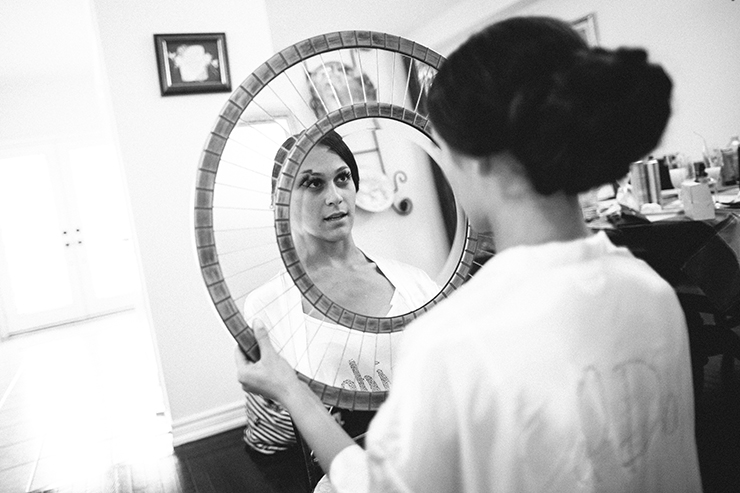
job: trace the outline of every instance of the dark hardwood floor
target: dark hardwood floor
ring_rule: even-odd
[[[277,461],[254,459],[244,450],[240,428],[172,449],[170,429],[165,421],[159,389],[148,365],[151,355],[146,352],[145,333],[130,329],[137,323],[137,313],[128,313],[84,324],[26,335],[0,342],[0,493],[54,492],[85,493],[295,493],[307,491],[303,461],[299,454],[290,454]],[[714,356],[706,366],[704,388],[697,407],[697,434],[701,468],[706,493],[740,492],[740,362],[735,363],[730,382],[720,379],[721,356]],[[105,351],[116,343],[116,352]]]
[[[705,368],[704,389],[696,408],[697,422],[696,427],[700,466],[705,493],[740,493],[740,362],[735,360],[730,380],[722,382],[721,374],[722,356],[713,356]]]
[[[83,491],[132,493],[136,492],[171,493],[181,492],[188,493],[295,493],[308,491],[302,475],[293,474],[304,466],[297,456],[273,467],[265,467],[257,464],[245,453],[240,430],[233,430],[200,441],[178,447],[171,455],[142,463],[123,463],[114,465],[101,477],[95,480],[96,489],[72,489],[60,488],[52,491],[77,493]]]

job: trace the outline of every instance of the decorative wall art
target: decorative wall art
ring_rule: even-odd
[[[231,92],[225,33],[203,33],[201,34],[155,34],[154,38],[160,85],[161,95],[166,96],[178,94],[207,93],[214,92]]]

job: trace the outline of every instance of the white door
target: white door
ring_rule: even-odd
[[[78,143],[67,141],[0,150],[0,299],[2,336],[55,325],[133,307],[138,280],[119,170],[112,145]]]

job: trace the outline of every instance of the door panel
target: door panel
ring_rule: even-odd
[[[99,146],[75,146],[57,144],[0,151],[0,332],[5,335],[47,326],[51,326],[133,306],[135,289],[138,284],[137,268],[131,244],[121,181],[113,172],[112,153]]]
[[[85,253],[82,274],[86,279],[85,286],[90,289],[87,295],[90,311],[106,310],[126,301],[135,290],[137,269],[127,221],[124,190],[117,166],[113,146],[102,145],[82,146],[70,149],[69,160],[77,217],[75,231],[77,243]]]
[[[51,320],[80,317],[84,309],[79,292],[79,285],[74,273],[74,254],[70,250],[61,215],[63,211],[55,186],[53,155],[46,153],[0,157],[0,240],[2,251],[2,258],[0,270],[0,288],[3,294],[4,312],[9,326],[18,329],[47,323]]]

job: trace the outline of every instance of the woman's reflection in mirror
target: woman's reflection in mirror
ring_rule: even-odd
[[[256,329],[262,360],[251,364],[237,351],[238,374],[244,388],[280,400],[294,417],[298,429],[315,452],[337,491],[471,492],[610,491],[701,491],[695,441],[691,367],[685,318],[672,287],[626,249],[614,246],[603,232],[591,234],[584,222],[577,194],[627,175],[630,163],[648,154],[658,143],[669,119],[672,82],[662,68],[649,62],[645,50],[589,48],[569,24],[549,17],[516,17],[490,25],[464,42],[441,66],[429,93],[430,118],[442,151],[441,164],[458,199],[476,230],[494,232],[497,252],[470,281],[407,327],[392,390],[372,421],[362,450],[322,413],[320,401],[275,352],[258,323]]]
[[[304,268],[317,287],[334,302],[357,313],[379,317],[401,315],[414,310],[436,295],[439,288],[423,270],[389,259],[368,255],[355,244],[352,233],[355,217],[355,200],[360,181],[358,167],[353,154],[338,133],[330,130],[307,155],[295,178],[290,200],[290,223],[295,247]],[[245,318],[251,325],[256,318],[266,325],[272,343],[291,364],[305,375],[326,384],[350,390],[379,391],[390,389],[393,363],[391,345],[397,343],[398,334],[367,334],[342,327],[328,320],[301,295],[287,271],[283,271],[247,296],[244,309]],[[249,447],[261,453],[270,454],[293,447],[296,440],[289,414],[276,402],[248,392],[245,440]],[[273,192],[284,159],[297,140],[297,136],[288,138],[276,155],[273,176]],[[388,343],[376,345],[372,338],[384,337]],[[344,412],[344,420],[350,420],[349,413]],[[355,413],[352,419],[363,420]]]

